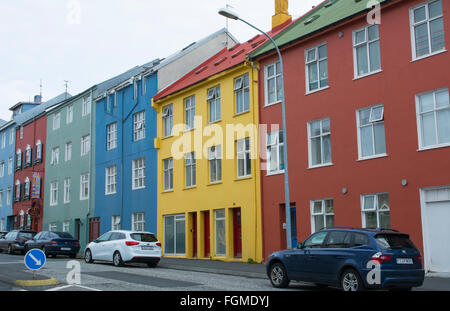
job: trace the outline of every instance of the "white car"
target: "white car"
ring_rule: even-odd
[[[125,263],[135,262],[140,263],[146,263],[150,267],[155,267],[161,259],[161,244],[157,239],[153,233],[121,230],[114,230],[106,233],[87,245],[84,253],[86,262],[91,263],[95,261],[104,261],[111,262],[116,266],[121,266]]]

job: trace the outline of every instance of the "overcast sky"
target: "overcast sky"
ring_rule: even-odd
[[[77,94],[93,85],[119,74],[137,65],[143,64],[156,58],[163,58],[212,33],[226,26],[226,19],[216,13],[219,9],[229,3],[241,17],[268,31],[271,27],[271,17],[274,13],[274,0],[78,0],[0,0],[0,114],[0,118],[6,120],[12,118],[8,108],[20,101],[33,100],[33,96],[39,93],[39,85],[42,78],[44,101],[65,91],[64,79],[70,81],[68,91],[73,95]],[[302,15],[323,0],[289,0],[289,11],[294,18]],[[229,31],[241,42],[247,40],[257,33],[241,22],[229,20]]]

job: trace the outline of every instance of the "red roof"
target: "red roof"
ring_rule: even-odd
[[[156,101],[180,91],[226,70],[234,67],[244,62],[246,58],[246,55],[252,52],[269,39],[264,34],[260,34],[247,41],[244,43],[240,43],[229,49],[225,48],[215,55],[175,82],[168,87],[157,94],[152,98]],[[268,32],[268,36],[274,36],[293,22],[290,20]]]

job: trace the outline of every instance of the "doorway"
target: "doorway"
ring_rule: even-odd
[[[234,208],[233,211],[233,237],[234,253],[234,257],[237,258],[242,258],[242,235],[241,214],[241,208]]]
[[[204,238],[203,242],[204,246],[204,257],[209,258],[210,256],[210,213],[209,211],[205,211],[204,213],[203,211],[203,222]]]

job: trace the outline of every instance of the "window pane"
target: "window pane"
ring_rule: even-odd
[[[317,63],[313,63],[313,64],[308,65],[309,85],[309,89],[311,90],[314,90],[318,88],[318,76],[317,67]]]
[[[177,254],[184,254],[185,252],[185,221],[176,221],[176,246],[175,244]]]
[[[317,165],[322,163],[321,142],[320,136],[319,138],[315,138],[311,139],[311,155],[312,165]]]
[[[322,133],[327,134],[325,133],[330,133],[330,119],[325,119],[323,120],[322,121]]]
[[[380,223],[380,228],[390,228],[390,213],[388,212],[381,212],[379,213]]]
[[[315,60],[316,58],[316,49],[312,49],[308,51],[307,54],[307,62],[310,62]]]
[[[319,59],[322,59],[327,57],[327,45],[324,45],[320,46],[318,50],[319,50]]]
[[[325,216],[326,222],[326,226],[327,228],[331,228],[334,227],[334,216],[332,215],[327,215],[329,216]]]
[[[377,228],[377,216],[376,212],[365,212],[366,229],[367,228]]]
[[[373,71],[378,70],[381,68],[380,49],[380,45],[379,41],[374,42],[369,44],[370,65],[370,70]]]
[[[363,157],[368,156],[370,156],[374,154],[373,146],[372,127],[369,126],[361,128],[361,149],[362,155]]]
[[[243,109],[245,109],[242,111],[249,111],[250,99],[249,93],[249,89],[247,88],[245,89],[244,90],[244,105]]]
[[[323,87],[328,86],[328,65],[327,60],[325,60],[320,62],[319,63],[320,84],[320,87]]]
[[[424,6],[415,10],[414,11],[414,23],[421,22],[419,21],[424,21],[426,18],[426,7]]]
[[[374,210],[375,208],[375,196],[371,195],[364,197],[364,210]]]
[[[442,4],[440,0],[438,1],[436,1],[429,4],[429,14],[430,18],[433,18],[439,16],[443,14],[442,8]]]
[[[268,97],[269,103],[273,103],[277,101],[276,100],[275,95],[276,97],[275,90],[275,79],[269,79],[268,82]]]
[[[436,134],[435,123],[434,112],[430,112],[430,113],[423,114],[421,118],[422,134],[422,142],[423,146],[427,146],[436,144]]]
[[[429,24],[425,23],[423,24],[415,27],[415,36],[416,52],[416,56],[419,57],[425,55],[429,53],[429,49],[428,30],[428,25]]]
[[[275,70],[275,66],[274,65],[270,65],[268,68],[268,76],[274,76],[275,71],[273,70]]]
[[[170,254],[174,254],[175,252],[175,246],[174,225],[174,218],[175,217],[171,216],[169,217],[165,217],[165,247],[164,252]]]
[[[436,93],[436,107],[438,108],[445,107],[450,105],[449,100],[449,94],[448,90],[446,90],[438,93]]]
[[[434,97],[433,93],[427,93],[429,94],[421,95],[420,98],[420,112],[424,112],[431,111],[434,109]]]
[[[368,125],[370,122],[370,118],[371,108],[367,108],[369,109],[364,109],[359,111],[359,120],[360,126]]]
[[[282,98],[282,81],[281,76],[280,76],[276,78],[277,88],[277,101],[281,100]]]
[[[323,137],[323,163],[331,163],[331,136],[329,135]]]
[[[321,121],[313,121],[315,122],[311,122],[311,136],[319,136],[321,133]]]
[[[375,154],[382,154],[386,153],[385,134],[385,132],[384,123],[378,123],[374,125],[374,129],[375,147]]]
[[[366,41],[366,33],[365,28],[364,30],[357,32],[356,31],[355,40],[355,44],[358,44]]]
[[[379,38],[379,30],[378,25],[373,25],[375,26],[370,26],[368,29],[368,37],[369,41],[375,40]]]
[[[362,75],[368,73],[369,68],[368,61],[368,57],[367,53],[368,53],[367,49],[367,45],[362,45],[364,46],[361,46],[356,49],[357,57],[357,61],[358,75]]]
[[[379,194],[378,197],[378,209],[381,210],[389,210],[389,197],[387,193],[383,194]]]
[[[439,144],[448,143],[450,142],[450,109],[445,109],[437,112],[437,120],[438,138],[438,142]]]
[[[318,216],[314,216],[315,230],[316,231],[318,231],[322,229],[323,227],[324,229],[324,219],[322,215]]]
[[[431,41],[431,52],[434,52],[439,51],[445,48],[445,42],[444,31],[443,18],[440,18],[431,22],[430,21]]]

